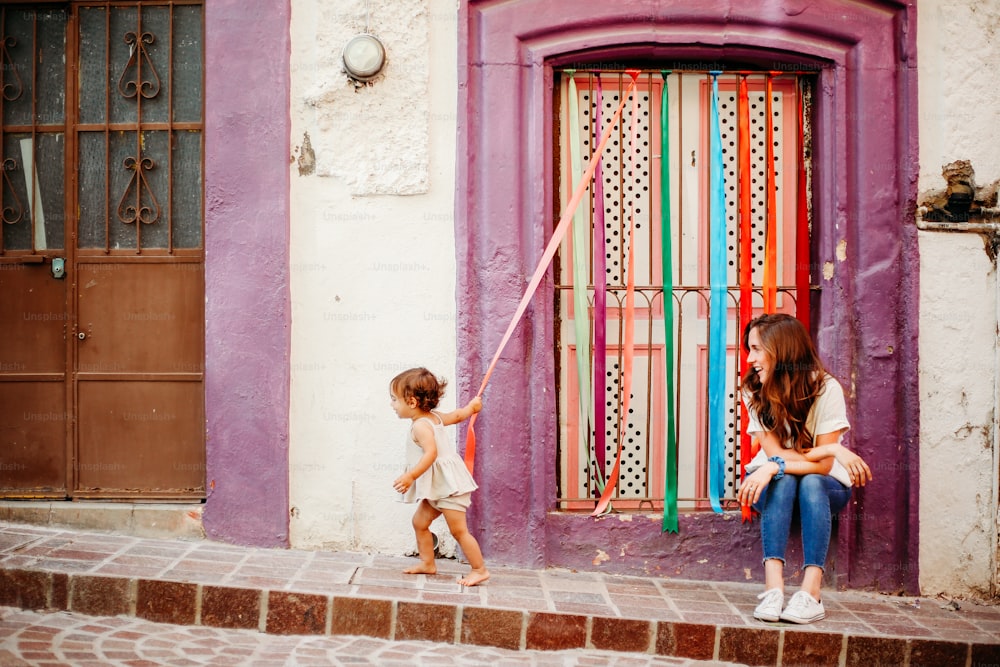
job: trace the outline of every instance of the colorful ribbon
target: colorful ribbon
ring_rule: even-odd
[[[764,313],[773,313],[776,309],[776,276],[777,216],[775,170],[775,156],[773,130],[774,122],[772,111],[772,79],[770,73],[766,77],[766,98],[765,102],[766,134],[767,153],[768,153],[766,186],[767,198],[767,218],[765,234],[765,250],[763,284],[764,308]]]
[[[738,96],[738,177],[739,199],[739,284],[740,291],[739,330],[740,336],[752,317],[753,310],[752,303],[752,235],[750,122],[748,84],[747,79],[744,75],[739,81]],[[744,429],[749,420],[746,405],[740,399],[741,423],[745,427],[741,430],[740,441],[740,464],[741,480],[745,474],[745,468],[752,456],[749,433]],[[740,347],[740,375],[745,378],[748,369],[747,352]],[[742,522],[752,521],[753,511],[749,505],[745,505],[741,507]]]
[[[722,513],[721,501],[724,491],[726,328],[727,319],[726,300],[728,292],[726,254],[726,221],[722,149],[718,105],[718,72],[711,72],[712,82],[710,144],[710,269],[709,356],[708,382],[709,390],[709,444],[709,469],[708,473],[709,498],[714,511]]]
[[[666,401],[666,444],[663,517],[661,531],[679,533],[677,503],[678,488],[677,469],[677,447],[675,427],[674,368],[674,319],[671,212],[669,114],[668,69],[660,72],[663,80],[660,111],[661,157],[660,181],[661,223],[661,256],[665,343]]]
[[[592,158],[589,163],[548,243],[530,280],[528,286],[488,367],[476,396],[481,396],[503,351],[546,272],[553,257],[593,176],[598,160]],[[592,155],[602,155],[604,147],[607,142],[628,98],[635,86],[638,70],[628,70],[633,79],[621,101],[608,127],[602,135],[600,140]],[[470,418],[466,436],[466,443],[464,461],[471,474],[474,472],[476,441],[474,426],[478,413]]]
[[[796,268],[796,274],[797,316],[808,330],[810,326],[810,282],[809,257],[810,241],[809,237],[807,180],[804,150],[804,127],[803,92],[804,81],[800,80],[798,85],[797,132],[798,170],[797,183]]]
[[[595,222],[593,231],[594,303],[594,353],[592,386],[594,397],[594,451],[597,469],[597,484],[599,492],[603,492],[606,466],[606,347],[607,326],[606,283],[607,270],[606,261],[606,233],[604,213],[604,198],[601,165],[603,155],[595,155],[596,167],[594,179],[595,186],[594,205]],[[593,118],[595,145],[602,131],[603,94],[600,74],[597,74]]]
[[[624,328],[622,344],[622,374],[619,388],[621,409],[619,415],[618,444],[615,462],[592,517],[605,513],[616,489],[619,477],[623,447],[629,420],[634,354],[635,299],[634,242],[634,203],[630,215],[628,242],[628,250]],[[638,95],[632,94],[630,141],[630,158],[632,165],[632,173],[637,173],[638,169],[636,158],[638,139]],[[634,88],[639,74],[638,70],[629,70],[632,80],[630,90]]]
[[[572,226],[572,248],[574,321],[579,412],[579,432],[580,451],[587,451],[592,419],[592,402],[590,390],[591,377],[590,362],[590,324],[588,299],[589,265],[587,254],[588,230],[583,207],[577,207],[574,212]],[[578,95],[574,70],[566,70],[569,77],[569,123],[570,181],[571,187],[583,172],[580,145],[581,134]]]

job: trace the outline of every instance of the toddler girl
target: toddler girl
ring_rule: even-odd
[[[442,513],[451,533],[468,559],[471,569],[468,575],[457,581],[464,586],[473,586],[485,582],[489,577],[478,543],[468,530],[466,522],[466,511],[471,502],[471,492],[478,487],[451,441],[445,434],[444,427],[466,420],[481,409],[481,399],[476,397],[465,406],[450,413],[440,413],[435,410],[447,384],[425,368],[415,368],[400,373],[390,382],[391,406],[399,418],[412,420],[407,447],[407,470],[393,482],[394,489],[404,495],[404,502],[419,504],[411,522],[415,531],[420,564],[403,571],[409,574],[436,574],[434,548],[430,525]]]

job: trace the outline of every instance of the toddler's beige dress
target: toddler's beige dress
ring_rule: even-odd
[[[425,417],[415,421],[427,420],[432,426],[437,448],[437,457],[428,470],[418,477],[403,496],[403,502],[416,503],[425,498],[436,509],[454,509],[465,511],[471,503],[471,492],[478,488],[463,459],[458,455],[455,445],[447,435],[440,415],[436,412],[432,412],[436,420]],[[414,441],[412,429],[408,433],[406,455],[408,467],[412,468],[423,455],[423,449]]]

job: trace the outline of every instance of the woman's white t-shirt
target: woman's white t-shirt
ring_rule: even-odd
[[[814,438],[820,435],[850,428],[846,411],[846,403],[841,385],[833,376],[826,374],[824,382],[824,389],[814,402],[807,416],[806,427]],[[768,431],[762,425],[756,412],[746,400],[749,418],[747,432],[751,434]],[[789,441],[782,444],[786,448],[793,448],[793,443]]]
[[[850,427],[847,417],[846,404],[842,387],[833,376],[826,374],[823,391],[817,396],[807,416],[806,427],[813,437],[842,430],[846,432]],[[747,408],[748,418],[747,432],[752,436],[756,433],[762,433],[768,430],[762,425],[756,412],[750,405],[749,400],[744,396],[744,402]],[[846,485],[850,486],[849,475],[840,463],[835,460],[833,469],[830,474]],[[783,448],[794,449],[794,443],[789,439],[782,443]],[[844,436],[841,432],[837,442]]]

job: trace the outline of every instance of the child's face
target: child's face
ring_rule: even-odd
[[[399,419],[412,418],[416,411],[414,405],[411,405],[401,397],[394,392],[390,391],[390,404]],[[411,399],[410,403],[415,403],[415,401]]]

